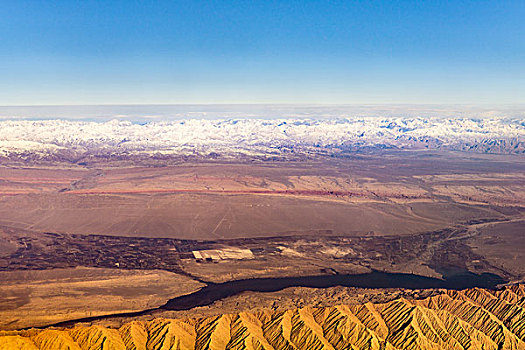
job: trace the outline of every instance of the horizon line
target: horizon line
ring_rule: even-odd
[[[478,106],[482,107],[495,106],[525,106],[525,103],[441,103],[403,103],[398,103],[112,103],[90,104],[22,104],[6,105],[0,104],[0,108],[9,107],[87,107],[136,106],[306,106],[310,107],[321,106],[319,107],[328,106],[466,106],[473,107]]]

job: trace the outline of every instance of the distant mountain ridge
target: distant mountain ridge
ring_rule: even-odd
[[[73,328],[0,332],[0,349],[113,349],[118,350],[137,349],[293,349],[297,350],[346,349],[420,349],[424,350],[453,349],[525,349],[525,289],[523,285],[516,285],[497,291],[486,290],[477,288],[460,291],[446,291],[430,297],[418,300],[398,299],[384,303],[371,303],[315,308],[311,307],[282,311],[270,310],[182,320],[157,318],[151,321],[132,321],[117,329],[97,325],[89,326],[78,325]]]
[[[230,119],[212,120],[192,119],[176,121],[158,121],[142,124],[135,124],[127,121],[89,122],[58,120],[32,121],[17,120],[0,122],[0,158],[35,160],[39,159],[75,161],[87,156],[110,157],[156,156],[163,157],[175,156],[222,157],[281,157],[329,155],[336,156],[345,152],[375,149],[437,149],[486,153],[525,154],[525,119],[512,118],[371,118],[334,119]]]

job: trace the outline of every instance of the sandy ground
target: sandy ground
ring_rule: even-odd
[[[54,323],[65,320],[114,313],[140,310],[160,306],[175,295],[181,295],[193,292],[200,288],[201,284],[186,277],[163,271],[146,271],[90,268],[77,268],[73,269],[60,269],[41,271],[28,271],[0,272],[0,281],[2,293],[0,295],[0,329],[17,329],[30,326],[39,326]]]

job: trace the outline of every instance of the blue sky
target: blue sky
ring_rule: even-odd
[[[104,1],[0,0],[0,105],[77,104],[240,103],[291,103],[344,104],[421,103],[512,104],[525,102],[525,1],[197,1]]]

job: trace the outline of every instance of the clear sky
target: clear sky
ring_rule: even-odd
[[[429,103],[510,104],[525,102],[525,1],[460,1],[219,1],[137,1],[133,0],[77,1],[0,0],[0,105],[71,104],[244,103],[350,103]]]

